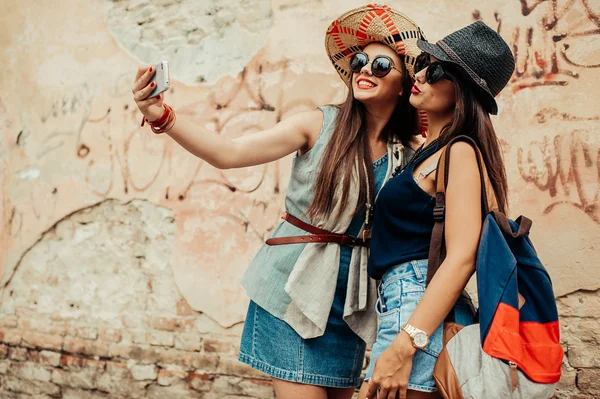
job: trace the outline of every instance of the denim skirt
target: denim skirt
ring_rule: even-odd
[[[378,329],[376,341],[373,345],[371,359],[366,375],[366,380],[371,378],[377,358],[390,346],[412,314],[424,293],[427,271],[427,259],[404,263],[390,268],[381,279],[376,309],[378,316]],[[441,324],[430,338],[429,344],[422,350],[417,350],[413,358],[412,369],[409,379],[408,389],[425,392],[433,392],[437,390],[433,376],[433,370],[438,356],[443,346],[443,325]],[[465,326],[473,323],[473,314],[469,305],[457,304],[454,309],[456,322]]]
[[[365,342],[353,332],[343,319],[343,312],[346,295],[348,276],[348,268],[352,249],[342,246],[339,272],[337,278],[335,295],[324,335],[310,339],[304,339],[291,327],[286,323],[251,301],[249,305],[241,341],[239,359],[242,362],[277,379],[312,385],[341,388],[353,388],[359,386],[362,381],[360,377],[366,348]]]

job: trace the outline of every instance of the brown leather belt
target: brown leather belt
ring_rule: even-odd
[[[369,239],[365,237],[360,238],[349,235],[334,233],[309,224],[293,216],[286,212],[281,218],[285,220],[289,223],[311,234],[310,235],[302,236],[294,236],[269,238],[266,242],[267,245],[282,245],[289,244],[312,243],[335,243],[347,246],[361,246],[368,247],[369,243]]]

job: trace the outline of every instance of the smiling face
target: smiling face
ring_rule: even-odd
[[[411,91],[410,102],[415,108],[431,113],[444,114],[453,113],[455,105],[455,89],[454,82],[447,79],[443,78],[432,84],[427,83],[426,76],[428,66],[420,71],[415,76],[415,83]],[[431,63],[438,61],[435,57],[429,55]]]
[[[403,75],[400,71],[404,70],[400,56],[389,47],[381,43],[371,43],[364,48],[363,52],[368,56],[369,62],[359,72],[353,73],[352,80],[352,86],[354,98],[359,101],[366,104],[375,104],[384,102],[397,101],[398,96],[402,94],[402,87]],[[378,77],[374,76],[371,69],[373,60],[380,55],[388,56],[393,62],[396,69],[391,69],[389,73],[383,77]]]

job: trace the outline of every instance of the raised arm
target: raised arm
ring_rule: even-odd
[[[265,130],[233,139],[228,138],[207,130],[182,116],[178,116],[175,125],[166,133],[189,152],[220,169],[238,168],[266,163],[279,159],[298,150],[303,153],[312,148],[320,132],[323,121],[323,115],[321,111],[313,110],[296,114]],[[137,105],[144,116],[150,121],[157,120],[163,113],[163,95],[150,99],[145,99],[154,87],[147,83],[155,72],[152,67],[142,67],[138,69],[132,92]]]

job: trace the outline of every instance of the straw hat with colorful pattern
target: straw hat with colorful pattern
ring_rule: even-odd
[[[347,12],[331,23],[326,32],[325,45],[327,53],[341,78],[349,87],[352,74],[349,67],[350,58],[354,54],[363,50],[365,46],[373,42],[381,42],[403,57],[410,76],[414,79],[414,67],[415,59],[422,52],[417,46],[417,39],[425,40],[422,32],[416,23],[403,14],[385,5],[369,4]]]
[[[363,50],[367,45],[373,42],[379,42],[386,45],[403,57],[409,75],[414,80],[414,66],[416,58],[422,51],[417,45],[417,40],[425,40],[423,33],[418,25],[405,15],[385,5],[369,4],[347,12],[332,22],[326,31],[325,45],[327,53],[342,80],[350,87],[352,73],[349,67],[351,56]],[[428,128],[428,123],[425,111],[419,111],[419,132],[424,135]]]

